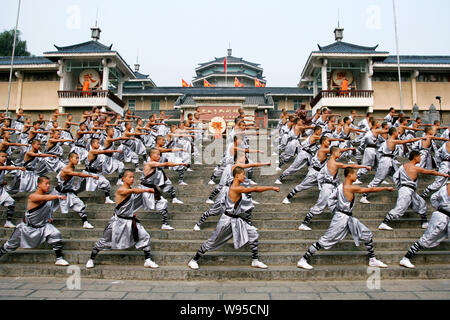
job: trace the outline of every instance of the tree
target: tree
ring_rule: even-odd
[[[10,30],[5,30],[4,32],[0,33],[0,56],[11,56],[12,52],[13,43],[14,37],[14,29]],[[27,46],[26,41],[24,41],[20,40],[20,32],[18,29],[17,34],[15,53],[14,56],[28,56],[32,55],[27,51]]]

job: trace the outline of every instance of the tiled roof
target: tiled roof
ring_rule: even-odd
[[[339,41],[336,42],[327,46],[322,47],[318,44],[319,50],[320,51],[315,51],[312,53],[346,53],[363,54],[384,53],[388,53],[386,52],[377,52],[376,49],[379,46],[369,47],[361,46],[345,42]]]
[[[51,60],[44,57],[40,57],[22,56],[17,56],[15,57],[14,58],[14,65],[30,65],[49,64],[53,64],[55,63]],[[0,56],[0,65],[10,65],[11,61],[11,57]]]
[[[244,102],[244,105],[273,105],[274,103],[273,98],[270,96],[261,95],[257,96],[247,96]]]
[[[304,88],[294,87],[251,87],[236,88],[234,87],[155,87],[153,88],[146,88],[143,90],[140,88],[124,88],[123,93],[127,95],[156,94],[173,94],[197,96],[240,96],[263,95],[265,94],[270,95],[312,95],[312,90]]]
[[[200,75],[198,74],[197,76],[193,77],[193,82],[196,81],[201,80],[201,79],[213,76],[228,76],[231,80],[229,81],[234,81],[234,77],[238,77],[247,76],[252,78],[256,78],[260,81],[266,83],[265,76],[259,77],[248,74],[243,71],[241,72],[229,72],[225,73],[224,71],[215,71],[211,74],[204,75]]]
[[[400,56],[400,63],[403,64],[450,64],[450,56]],[[397,64],[397,56],[390,56],[380,63],[393,64]]]
[[[227,63],[243,63],[248,64],[252,66],[259,67],[260,64],[253,63],[245,60],[242,59],[244,58],[239,58],[231,56],[228,56],[227,59],[228,60]],[[224,61],[225,57],[221,57],[219,58],[215,58],[215,60],[203,63],[199,63],[200,66],[203,66],[214,63],[220,63],[224,64]]]
[[[136,77],[136,79],[143,80],[148,79],[149,75],[146,75],[139,72],[134,72],[134,73]]]
[[[99,42],[95,41],[89,41],[82,43],[78,44],[64,47],[61,47],[54,45],[57,50],[58,51],[49,52],[45,52],[45,54],[68,53],[100,53],[111,52],[112,45],[108,46],[110,47],[104,45]]]

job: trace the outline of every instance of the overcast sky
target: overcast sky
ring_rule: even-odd
[[[102,30],[100,42],[107,45],[113,44],[113,49],[118,51],[130,66],[135,64],[138,54],[142,72],[149,75],[158,86],[181,86],[181,77],[190,82],[195,73],[194,69],[200,63],[224,56],[230,41],[233,55],[261,65],[269,86],[296,86],[305,63],[311,51],[317,50],[317,44],[326,45],[334,42],[333,31],[337,24],[339,8],[341,25],[345,28],[343,41],[370,46],[379,44],[378,50],[387,51],[395,55],[395,43],[392,0],[357,1],[341,0],[276,0],[228,0],[224,1],[212,0],[126,0],[22,0],[19,28],[31,54],[38,55],[54,49],[53,45],[66,46],[90,40],[90,27],[94,25],[98,8],[98,24]],[[400,54],[450,55],[449,33],[450,29],[450,0],[432,0],[424,1],[396,0],[400,43]],[[14,28],[17,10],[18,0],[3,1],[0,16],[0,31]]]

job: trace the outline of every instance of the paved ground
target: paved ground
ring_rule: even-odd
[[[368,290],[366,281],[301,282],[283,282],[275,281],[267,282],[219,281],[197,282],[177,282],[173,281],[161,282],[145,281],[81,280],[80,288],[70,289],[78,283],[65,279],[43,278],[16,278],[0,277],[0,299],[18,299],[22,300],[29,299],[49,300],[58,299],[121,299],[199,300],[324,300],[347,299],[351,300],[368,299],[387,299],[416,300],[443,299],[450,300],[450,279],[436,280],[401,280],[395,281],[381,280],[379,289]]]

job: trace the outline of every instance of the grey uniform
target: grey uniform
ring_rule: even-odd
[[[232,202],[229,196],[229,188],[227,187],[226,194],[221,207],[223,213],[219,221],[215,230],[210,238],[202,244],[194,259],[197,260],[208,251],[215,250],[223,246],[231,237],[233,240],[235,249],[239,249],[248,242],[252,251],[252,259],[258,259],[258,234],[255,227],[251,226],[240,217],[240,215],[243,211],[242,204],[242,198],[236,203]]]
[[[316,155],[312,158],[310,167],[307,174],[302,182],[296,186],[294,188],[289,194],[286,198],[290,199],[297,193],[302,192],[300,191],[306,190],[318,185],[317,178],[318,180],[319,173],[326,164],[327,159],[321,162],[318,158],[317,152],[316,151]]]
[[[433,151],[437,150],[436,144],[435,144],[434,140],[432,140],[430,146],[427,148],[423,147],[423,144],[424,140],[420,140],[415,143],[415,150],[419,151],[421,155],[421,158],[420,167],[431,170],[437,166],[437,162],[435,158],[433,157],[432,152]]]
[[[427,206],[425,200],[419,196],[416,192],[417,188],[417,180],[412,180],[407,174],[403,165],[394,175],[394,181],[398,190],[398,197],[396,207],[389,212],[383,222],[386,223],[393,220],[400,218],[405,213],[407,209],[411,206],[414,211],[421,215],[422,222],[426,222],[427,218],[426,216]]]
[[[440,159],[439,172],[445,174],[450,174],[450,154],[447,150],[446,145],[444,143],[438,151],[437,155]],[[440,176],[436,176],[435,181],[427,187],[424,193],[427,195],[429,192],[433,192],[441,188],[448,180],[448,178]]]
[[[60,231],[49,222],[55,209],[58,205],[58,200],[51,201],[44,201],[38,206],[25,212],[25,216],[24,221],[17,225],[9,240],[5,243],[0,251],[2,254],[14,251],[18,248],[35,248],[46,241],[53,246],[54,251],[62,250],[62,239]]]
[[[339,179],[337,173],[333,176],[329,170],[326,162],[320,171],[318,175],[317,180],[320,192],[318,199],[313,207],[311,207],[303,222],[305,225],[309,224],[313,217],[322,214],[325,209],[328,205],[328,199],[332,194],[339,184]]]
[[[85,161],[86,168],[83,172],[87,173],[91,175],[95,175],[99,177],[99,179],[90,178],[84,178],[82,183],[82,187],[79,188],[83,191],[84,187],[86,191],[96,191],[98,188],[106,192],[106,196],[108,197],[110,192],[110,183],[102,174],[102,169],[103,165],[102,164],[104,160],[105,154],[98,154],[96,158],[92,161],[89,161],[87,157]]]
[[[280,155],[280,162],[279,166],[281,167],[281,166],[289,161],[296,153],[300,147],[300,143],[298,139],[299,139],[300,135],[295,135],[294,129],[294,125],[291,130],[288,134],[287,137],[286,146],[283,151]]]
[[[375,175],[373,179],[368,186],[370,188],[379,186],[387,177],[391,177],[396,172],[398,168],[394,160],[395,158],[395,150],[390,150],[387,144],[387,141],[383,142],[378,150],[378,167]]]
[[[42,163],[46,166],[46,170],[50,172],[59,172],[65,165],[65,164],[61,159],[63,155],[62,143],[60,142],[56,142],[50,149],[46,149],[44,153],[50,154],[58,156],[57,158],[49,157],[44,158],[42,159]]]
[[[350,232],[356,246],[359,246],[360,240],[364,241],[366,247],[368,251],[369,258],[374,258],[375,256],[373,247],[372,232],[356,218],[352,216],[355,198],[350,202],[345,196],[343,188],[343,184],[341,184],[334,191],[329,200],[329,205],[334,214],[331,222],[325,234],[315,244],[311,245],[303,257],[307,260],[321,248],[328,250],[337,243],[344,239],[346,235]]]
[[[440,188],[438,192],[434,193],[431,198],[431,202],[436,211],[434,211],[431,217],[430,222],[425,232],[421,238],[411,246],[405,256],[406,258],[411,259],[420,250],[426,248],[432,248],[437,246],[445,239],[450,237],[450,198],[447,189],[447,185],[445,185]]]
[[[12,217],[14,213],[15,207],[15,201],[8,193],[3,186],[3,182],[6,171],[4,170],[0,170],[0,205],[3,206],[7,207],[7,220],[11,220]]]
[[[203,224],[208,218],[212,216],[216,216],[222,213],[223,202],[226,196],[226,192],[229,190],[229,186],[232,184],[233,180],[232,170],[233,164],[229,164],[225,169],[221,178],[219,185],[214,189],[209,198],[211,200],[213,200],[215,196],[216,198],[213,205],[207,211],[203,213],[197,224],[199,226]],[[246,213],[245,221],[251,225],[251,214],[254,207],[253,202],[252,204],[251,194],[246,194],[242,194],[241,206],[242,210]],[[250,185],[249,180],[246,175],[244,183],[240,184],[245,187],[249,187]]]
[[[124,140],[120,145],[117,150],[122,150],[122,153],[115,153],[113,157],[120,161],[128,163],[130,162],[136,165],[139,163],[139,155],[134,151],[135,149],[135,145],[133,141],[134,140]]]
[[[40,167],[41,162],[39,157],[34,157],[31,161],[25,162],[23,166],[26,168],[26,171],[20,171],[18,170],[12,171],[13,178],[10,184],[6,187],[6,191],[12,194],[16,194],[18,192],[31,192],[37,189],[37,181],[39,174],[35,170]]]
[[[311,137],[308,137],[301,145],[301,149],[294,161],[289,168],[288,168],[282,173],[280,177],[280,182],[287,176],[293,174],[305,166],[310,164],[312,159],[317,151],[318,149],[315,142],[313,145],[310,141],[311,141]]]
[[[74,152],[78,154],[79,158],[79,162],[82,163],[86,160],[88,156],[87,145],[89,135],[85,134],[86,135],[82,135],[79,139],[76,139],[70,151],[70,152]]]
[[[166,186],[167,182],[165,181],[167,177],[162,169],[155,168],[153,172],[146,176],[142,174],[140,180],[140,184],[137,188],[153,188],[155,193],[147,193],[143,194],[142,199],[143,205],[146,210],[157,210],[162,216],[163,225],[168,223],[168,203],[166,199],[160,195],[159,186]]]
[[[62,195],[66,196],[66,200],[59,199],[59,206],[61,210],[61,213],[66,214],[68,213],[70,208],[74,211],[77,212],[82,219],[85,219],[87,216],[85,211],[86,207],[84,203],[76,194],[78,190],[78,186],[76,185],[76,181],[75,176],[71,176],[66,182],[61,177],[61,173],[58,173],[57,177],[57,185],[53,191],[53,194]]]
[[[117,171],[121,177],[124,171],[124,163],[120,161],[113,157],[113,154],[104,154],[102,166],[102,172],[105,174],[111,174]],[[107,148],[103,150],[113,150],[114,146],[112,142],[111,145]]]
[[[136,217],[134,213],[140,209],[143,205],[143,196],[145,194],[131,194],[119,204],[115,208],[113,217],[109,221],[103,233],[103,237],[98,240],[94,246],[94,250],[127,249],[135,245],[136,249],[141,249],[145,251],[150,251],[150,236]]]
[[[364,136],[360,144],[360,149],[365,151],[364,153],[362,165],[366,166],[370,166],[373,170],[377,163],[376,150],[378,145],[377,144],[378,139],[375,136],[372,131],[368,131]],[[365,168],[360,168],[357,173],[357,178],[359,179],[368,173],[368,170]]]

